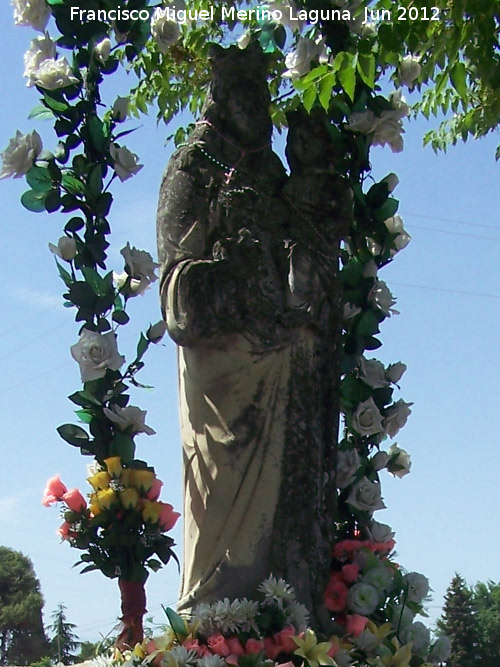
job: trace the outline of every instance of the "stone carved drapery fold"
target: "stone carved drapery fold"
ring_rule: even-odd
[[[245,596],[256,598],[258,584],[271,573],[286,578],[295,588],[299,600],[313,610],[313,617],[321,614],[322,594],[328,573],[334,518],[333,466],[338,420],[336,385],[338,374],[332,353],[339,341],[338,291],[336,284],[339,237],[348,215],[349,201],[343,181],[332,173],[328,137],[322,134],[323,120],[297,113],[291,120],[287,151],[292,173],[288,176],[278,156],[272,151],[266,57],[253,45],[245,51],[216,49],[212,56],[213,78],[202,116],[187,141],[171,158],[162,182],[158,212],[158,244],[161,267],[161,302],[170,335],[179,347],[179,385],[184,474],[184,557],[179,609],[188,611],[198,603]]]

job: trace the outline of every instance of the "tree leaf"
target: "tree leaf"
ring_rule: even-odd
[[[467,72],[465,64],[462,62],[456,62],[452,68],[450,72],[450,77],[452,85],[460,96],[463,101],[467,98]]]
[[[313,106],[317,96],[316,84],[312,83],[309,88],[306,89],[303,94],[302,101],[303,105],[307,112],[311,110]]]
[[[349,58],[344,58],[342,66],[338,73],[338,78],[344,90],[350,99],[354,101],[354,96],[356,81],[356,69],[355,71],[356,64],[354,60]]]
[[[321,105],[325,111],[328,111],[331,99],[333,86],[335,85],[336,80],[336,76],[334,72],[330,72],[327,76],[322,79],[320,83],[320,90],[318,98]]]

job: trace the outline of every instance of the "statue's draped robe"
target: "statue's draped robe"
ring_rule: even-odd
[[[258,584],[271,573],[292,578],[301,602],[300,582],[312,577],[310,561],[315,545],[321,541],[318,512],[321,507],[318,473],[322,478],[320,411],[318,368],[319,336],[306,309],[291,308],[301,302],[300,286],[291,295],[289,285],[289,254],[285,242],[288,232],[281,222],[288,217],[278,193],[286,177],[278,157],[268,149],[228,179],[221,168],[214,176],[214,165],[198,152],[195,142],[179,150],[170,163],[161,188],[158,219],[158,239],[161,268],[161,301],[170,336],[178,343],[179,390],[184,472],[184,555],[179,610],[190,610],[196,603],[254,595]],[[240,228],[252,229],[251,239],[237,241]],[[261,164],[268,164],[262,181],[253,175],[263,172]],[[265,230],[266,220],[283,227]],[[300,545],[295,538],[297,531],[304,534]]]

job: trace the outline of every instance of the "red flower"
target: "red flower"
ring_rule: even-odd
[[[324,593],[324,597],[325,605],[330,611],[339,612],[343,611],[345,609],[349,590],[343,581],[339,580],[339,576],[338,573],[334,573],[331,578]]]
[[[258,653],[264,650],[264,641],[258,640],[251,638],[246,641],[245,647],[245,653],[248,654]]]
[[[343,580],[348,583],[352,583],[358,580],[359,572],[359,566],[354,563],[350,563],[343,566],[341,571]]]
[[[364,630],[367,623],[369,619],[361,615],[356,614],[352,615],[347,615],[346,629],[348,633],[354,637],[358,637]]]

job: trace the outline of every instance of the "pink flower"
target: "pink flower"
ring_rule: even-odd
[[[59,528],[56,533],[60,536],[60,538],[64,540],[68,540],[76,536],[75,532],[71,530],[71,524],[65,521]]]
[[[369,619],[366,617],[358,614],[350,615],[345,615],[347,620],[346,625],[346,631],[354,637],[358,637],[364,630],[367,623]]]
[[[79,490],[76,488],[68,491],[62,496],[62,500],[65,502],[69,509],[75,512],[81,512],[87,508],[87,504],[85,499]]]
[[[352,583],[357,581],[359,573],[359,566],[354,563],[350,563],[343,566],[341,571],[343,580],[348,583]]]
[[[297,644],[293,641],[292,637],[297,636],[297,633],[294,627],[288,626],[283,629],[279,632],[274,635],[274,639],[279,646],[281,650],[281,652],[292,653],[297,649]]]
[[[157,478],[155,478],[150,489],[146,494],[146,498],[152,501],[156,501],[159,498],[163,484],[164,483]]]
[[[334,658],[339,649],[339,644],[333,643],[332,645],[331,643],[331,648],[327,651],[327,655],[332,658]]]
[[[177,519],[181,516],[180,513],[173,511],[173,507],[171,504],[159,502],[161,506],[159,514],[159,524],[163,531],[167,531],[171,529],[176,525]]]
[[[339,612],[343,611],[345,609],[347,602],[347,598],[349,590],[345,584],[345,583],[338,579],[338,575],[334,574],[330,580],[325,591],[324,596],[325,605],[330,611]]]
[[[263,641],[264,641],[264,648],[265,654],[268,659],[275,660],[278,654],[282,652],[281,646],[276,644],[273,638],[269,637],[265,637]]]
[[[67,488],[62,482],[59,475],[55,475],[55,476],[49,479],[44,490],[42,499],[42,503],[46,508],[55,502],[62,500],[62,496],[67,492]]]
[[[245,650],[239,639],[236,637],[231,637],[226,639],[226,642],[229,648],[232,655],[239,656],[244,655]]]
[[[248,654],[258,653],[264,650],[264,643],[262,640],[258,640],[251,638],[246,641],[245,647],[245,653]]]
[[[193,650],[197,652],[198,657],[201,657],[207,654],[208,652],[207,648],[204,645],[200,646],[198,639],[187,639],[182,645],[188,650]]]
[[[222,634],[216,634],[209,637],[207,641],[208,646],[213,653],[222,657],[226,657],[230,655],[231,651]]]

